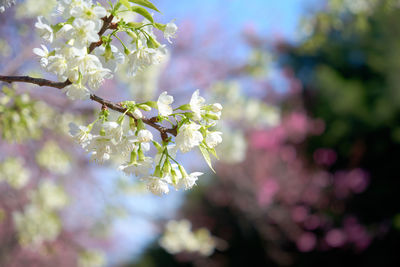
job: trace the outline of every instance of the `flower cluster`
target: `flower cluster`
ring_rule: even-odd
[[[68,202],[68,198],[62,187],[56,185],[50,181],[44,181],[40,183],[39,188],[35,191],[31,191],[29,197],[32,202],[25,207],[23,212],[14,212],[13,217],[14,223],[17,230],[20,244],[24,246],[39,246],[46,241],[52,241],[56,239],[61,230],[61,224],[60,219],[56,212],[66,206]]]
[[[51,172],[55,174],[67,174],[71,167],[70,160],[67,154],[53,141],[48,141],[50,142],[46,142],[42,149],[36,154],[36,160],[39,166],[45,168]]]
[[[156,195],[169,193],[169,185],[177,190],[181,188],[190,189],[195,185],[198,178],[203,173],[197,172],[188,174],[182,165],[177,162],[176,155],[178,151],[186,153],[198,147],[209,165],[211,166],[209,152],[216,157],[215,148],[222,140],[221,133],[211,130],[220,118],[222,106],[217,103],[209,105],[205,104],[205,99],[200,96],[198,90],[193,93],[189,103],[173,109],[171,105],[174,101],[173,97],[164,92],[159,97],[157,101],[150,101],[143,103],[136,103],[132,101],[121,102],[121,107],[125,110],[124,114],[103,109],[96,120],[87,126],[78,126],[72,123],[70,125],[70,135],[91,155],[91,159],[99,163],[113,161],[121,171],[128,175],[132,174],[141,178],[146,184],[149,191]],[[146,125],[154,126],[155,122],[165,122],[171,125],[171,129],[160,125],[157,129],[161,132],[161,144],[155,140],[152,132],[147,129]],[[142,112],[149,112],[153,108],[158,109],[158,116],[148,119],[144,117]],[[157,149],[157,155],[153,158],[145,154],[150,151],[151,144]],[[173,141],[173,135],[177,135]]]
[[[158,42],[153,30],[155,28],[161,30],[168,41],[175,36],[178,27],[173,23],[163,24],[155,22],[151,14],[144,8],[138,5],[132,5],[127,1],[119,1],[114,5],[108,10],[90,0],[59,0],[55,12],[63,17],[65,21],[54,24],[48,22],[40,15],[35,25],[41,38],[54,48],[50,51],[47,46],[43,45],[39,48],[34,48],[34,53],[40,57],[40,64],[47,71],[56,75],[60,82],[69,82],[67,86],[63,89],[69,98],[73,100],[83,99],[89,99],[91,93],[102,85],[106,79],[110,79],[117,70],[119,64],[127,60],[129,67],[129,73],[134,76],[138,71],[155,64],[159,64],[166,53],[166,47]],[[146,18],[141,22],[133,22],[126,18],[127,13],[139,14]],[[156,7],[147,1],[138,1],[145,6],[157,11]],[[117,39],[120,43],[121,49],[111,43]],[[113,32],[104,35],[108,29]],[[123,31],[126,36],[119,36]],[[123,37],[127,39],[125,44]]]
[[[95,250],[86,250],[79,253],[78,262],[78,266],[81,267],[91,267],[104,266],[106,262],[105,256],[102,252]]]
[[[25,186],[29,181],[30,174],[28,169],[25,168],[23,159],[19,158],[16,158],[10,157],[1,162],[0,165],[0,181],[4,181],[8,183],[9,185],[15,189],[19,189]]]
[[[205,228],[200,228],[193,232],[191,229],[191,223],[187,220],[182,220],[180,221],[169,221],[167,224],[166,229],[163,235],[159,241],[159,244],[167,251],[172,254],[176,254],[182,252],[199,253],[204,256],[210,256],[214,251],[217,243],[215,238],[211,236],[210,232]]]
[[[4,12],[5,10],[5,8],[7,8],[16,3],[16,0],[0,0],[0,13]]]
[[[10,142],[17,141],[22,141],[29,138],[36,138],[40,136],[42,125],[42,120],[40,116],[40,108],[37,101],[30,99],[29,95],[25,93],[20,95],[15,93],[15,91],[11,88],[5,86],[1,88],[2,95],[0,97],[0,121],[1,137],[2,139]]]

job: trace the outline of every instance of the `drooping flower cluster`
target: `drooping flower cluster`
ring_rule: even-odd
[[[0,13],[4,12],[5,10],[5,8],[7,8],[16,3],[16,0],[0,0]]]
[[[122,113],[111,112],[104,106],[97,120],[86,126],[70,125],[70,133],[81,146],[91,155],[91,159],[99,163],[110,161],[116,163],[122,172],[141,177],[151,192],[157,195],[168,193],[170,185],[177,189],[181,188],[188,189],[192,188],[202,173],[196,172],[190,174],[175,160],[175,155],[178,150],[185,154],[197,146],[211,168],[210,152],[216,157],[215,148],[222,141],[221,132],[210,130],[220,118],[222,108],[221,104],[206,105],[198,90],[193,93],[189,103],[174,110],[171,105],[175,99],[165,92],[160,95],[157,102],[151,101],[138,104],[133,101],[126,101],[119,104],[122,109]],[[175,37],[177,26],[172,22],[165,24],[156,23],[150,13],[144,7],[157,11],[159,10],[149,1],[118,1],[115,5],[109,2],[111,8],[107,10],[99,4],[95,5],[91,0],[58,0],[56,13],[62,16],[65,21],[50,25],[43,17],[39,17],[35,25],[41,37],[54,48],[50,52],[46,45],[34,49],[34,53],[40,56],[41,66],[50,72],[57,75],[60,82],[65,82],[64,92],[72,100],[89,99],[93,91],[99,88],[105,80],[111,78],[121,63],[128,65],[128,72],[133,75],[147,67],[160,63],[166,52],[165,45],[161,45],[153,32],[154,28],[162,31],[166,40],[171,43],[171,38]],[[153,133],[146,128],[146,123],[161,133],[162,145],[153,139]],[[152,107],[158,109],[158,116],[148,119],[144,118],[142,111],[151,111]],[[155,159],[145,155],[150,149],[150,144],[154,145],[158,152]],[[143,22],[137,22],[129,15],[138,15],[144,16]],[[119,41],[123,52],[111,42],[115,39]],[[169,122],[169,128],[158,123]],[[122,32],[127,33],[124,37],[117,35]],[[171,136],[176,136],[174,142]]]
[[[195,253],[199,253],[204,256],[210,256],[214,251],[217,243],[215,238],[211,236],[210,232],[205,228],[201,228],[194,231],[191,230],[191,223],[187,220],[183,220],[179,221],[168,221],[164,234],[159,241],[159,244],[167,251],[172,254],[175,254],[183,252]]]
[[[119,65],[127,60],[130,67],[129,71],[133,76],[140,70],[149,66],[159,63],[166,53],[166,48],[157,41],[153,28],[161,30],[168,41],[174,36],[177,29],[176,25],[172,23],[164,24],[156,23],[150,13],[140,5],[132,5],[127,1],[119,1],[108,10],[90,0],[59,0],[55,11],[66,20],[52,25],[40,15],[35,25],[41,38],[52,46],[52,51],[45,45],[34,49],[34,53],[39,56],[41,66],[49,72],[56,75],[61,83],[69,80],[70,84],[63,89],[69,98],[73,100],[84,99],[89,99],[91,93],[102,85],[106,79],[112,78]],[[146,18],[141,22],[125,21],[127,13],[139,14]],[[142,2],[146,2],[145,6],[157,11],[156,7],[146,0]],[[111,43],[114,39],[120,42],[122,50]],[[118,36],[122,32],[126,32],[125,36]],[[123,41],[126,36],[131,39]]]
[[[164,92],[159,97],[157,101],[150,101],[143,103],[136,103],[132,101],[128,101],[121,103],[126,110],[124,114],[104,109],[96,120],[87,126],[78,126],[72,123],[70,125],[70,134],[91,156],[91,160],[101,163],[111,161],[118,165],[118,169],[129,175],[135,175],[145,182],[149,191],[156,195],[168,194],[170,185],[177,190],[182,188],[186,190],[191,188],[195,185],[198,178],[203,173],[197,172],[188,174],[182,165],[177,162],[176,155],[178,151],[185,153],[198,147],[209,165],[211,166],[209,152],[216,157],[215,148],[222,140],[221,133],[211,129],[219,120],[222,108],[221,104],[206,105],[198,90],[193,93],[189,104],[173,109],[171,105],[174,101],[173,97]],[[156,141],[152,132],[147,129],[146,123],[151,125],[155,122],[167,122],[171,128],[160,126],[162,140],[161,144]],[[143,116],[142,111],[150,112],[152,108],[158,109],[158,116],[153,117],[150,121]],[[153,158],[148,155],[151,143],[157,150],[157,155]],[[166,129],[171,129],[168,137]],[[173,141],[173,135],[177,135]]]

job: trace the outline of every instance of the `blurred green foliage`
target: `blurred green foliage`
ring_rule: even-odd
[[[0,95],[0,126],[2,139],[11,142],[15,141],[20,142],[29,139],[38,139],[41,135],[41,130],[38,126],[40,119],[40,114],[36,105],[35,107],[36,101],[31,100],[28,94],[21,94],[19,95],[11,88],[3,86]]]

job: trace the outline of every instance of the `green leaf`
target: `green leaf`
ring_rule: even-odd
[[[126,7],[128,9],[132,8],[131,7],[131,6],[128,0],[119,0],[119,4],[120,3]]]
[[[158,29],[162,31],[164,31],[166,27],[166,24],[156,23],[153,25]]]
[[[208,152],[206,148],[201,145],[200,144],[199,148],[204,158],[211,170],[215,173],[216,173],[212,166],[210,157]]]
[[[129,9],[131,9],[131,11],[135,12],[141,15],[147,19],[152,23],[154,23],[154,20],[152,16],[147,10],[142,7],[138,6],[133,6]]]
[[[157,109],[158,108],[157,103],[158,102],[152,101],[148,101],[142,104],[145,104],[153,108]]]
[[[216,152],[215,148],[207,148],[208,152],[212,154],[218,161],[219,159],[219,158]]]
[[[131,22],[127,23],[127,26],[131,28],[138,28],[144,25],[144,23],[140,22]]]
[[[146,7],[154,10],[158,12],[160,12],[156,7],[156,6],[149,1],[147,0],[130,0],[128,1],[145,7]]]
[[[148,36],[147,45],[150,48],[157,48],[161,45],[151,36]]]

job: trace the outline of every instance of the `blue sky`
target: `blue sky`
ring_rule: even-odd
[[[163,13],[160,19],[175,18],[178,26],[180,21],[187,19],[195,20],[198,25],[205,25],[206,22],[218,21],[228,26],[227,30],[234,31],[239,31],[246,24],[251,23],[255,25],[259,32],[269,34],[279,33],[287,39],[292,39],[296,32],[299,18],[303,14],[317,3],[322,3],[321,0],[160,0],[155,2],[159,8]]]

